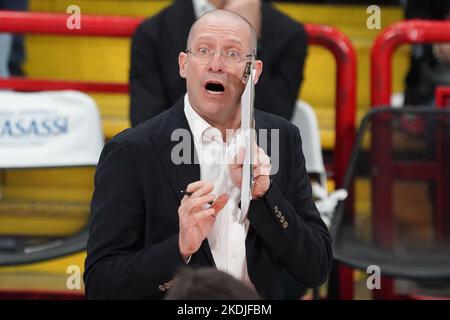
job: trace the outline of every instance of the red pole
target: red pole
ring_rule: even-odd
[[[355,132],[356,106],[356,53],[349,39],[343,33],[332,27],[322,25],[307,24],[305,25],[310,44],[320,45],[328,49],[332,52],[337,64],[336,77],[336,87],[335,106],[336,112],[335,119],[336,126],[334,158],[334,170],[336,187],[340,187],[343,182],[343,178],[347,165],[349,161],[354,140]]]
[[[330,50],[335,58],[337,67],[336,72],[335,121],[335,146],[333,163],[336,187],[342,186],[344,175],[349,162],[355,137],[356,107],[356,53],[349,39],[341,32],[329,26],[306,24],[306,28],[309,38],[310,44],[320,45]],[[332,281],[338,281],[338,294],[339,298],[349,300],[353,298],[353,269],[337,263],[332,274],[337,275],[338,279],[329,279]]]

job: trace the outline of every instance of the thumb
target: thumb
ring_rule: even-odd
[[[220,212],[226,204],[229,198],[227,193],[223,193],[215,200],[213,205],[212,206],[215,210],[215,212],[216,214]]]
[[[238,152],[235,157],[234,156],[230,165],[230,169],[235,169],[241,167],[242,167],[244,161],[245,155],[245,148],[241,146]]]

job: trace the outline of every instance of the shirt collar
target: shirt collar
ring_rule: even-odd
[[[192,107],[189,101],[188,95],[186,92],[184,99],[184,112],[193,136],[195,143],[201,145],[207,144],[213,141],[222,142],[223,144],[223,139],[222,134],[219,129],[210,125],[207,121],[200,116]],[[234,133],[231,141],[235,139],[240,139],[241,133],[240,127]]]
[[[204,14],[212,10],[213,10],[217,8],[206,0],[192,0],[194,8],[195,15],[197,19]]]
[[[220,131],[213,127],[194,110],[191,105],[188,98],[188,94],[186,92],[184,99],[184,112],[188,122],[190,128],[194,138],[194,142],[202,144],[204,141],[205,135],[208,131],[208,135],[210,141],[212,133],[214,136],[214,131],[217,131],[220,136]]]

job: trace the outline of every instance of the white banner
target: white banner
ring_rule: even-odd
[[[96,165],[98,161],[104,142],[100,116],[96,105],[93,99],[84,93],[73,91],[64,91],[29,93],[21,93],[9,91],[0,91],[0,168],[52,167],[59,166]]]

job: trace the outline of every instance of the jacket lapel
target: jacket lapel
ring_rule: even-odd
[[[276,299],[283,295],[283,291],[278,279],[278,274],[274,272],[273,263],[269,255],[265,249],[265,246],[262,239],[250,225],[245,243],[246,251],[247,266],[250,279],[257,289],[258,292],[266,299]],[[273,157],[278,157],[277,153],[279,153],[277,149],[272,150],[272,135],[270,127],[262,118],[258,110],[255,110],[255,126],[257,143],[259,147],[263,148],[267,155],[271,156],[271,162],[276,161],[280,160]],[[276,182],[277,178],[277,175],[271,176]]]
[[[193,137],[188,123],[184,113],[184,97],[176,102],[167,112],[165,117],[161,119],[160,130],[156,133],[152,133],[150,137],[159,158],[164,171],[175,195],[180,203],[183,196],[181,191],[186,189],[187,185],[193,182],[200,180],[200,168],[197,159]],[[207,239],[205,239],[200,249],[212,266],[215,265],[214,261]],[[174,163],[180,160],[171,158],[174,156],[189,160],[179,164]],[[173,150],[180,150],[180,152],[173,155]],[[175,134],[172,142],[172,135],[175,131],[181,135]],[[186,152],[191,156],[186,157]],[[181,144],[185,148],[180,148]]]

